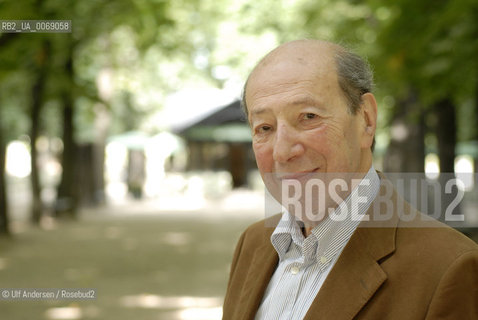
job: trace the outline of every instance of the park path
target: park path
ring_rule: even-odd
[[[11,320],[30,319],[58,320],[63,319],[131,319],[198,320],[205,319],[212,320],[221,318],[221,307],[233,250],[240,233],[251,223],[263,217],[263,197],[261,193],[247,190],[235,190],[220,199],[208,200],[194,203],[191,199],[152,199],[137,201],[130,199],[113,202],[104,207],[83,209],[77,221],[57,221],[46,218],[42,223],[42,228],[27,227],[20,218],[16,220],[16,233],[12,239],[0,241],[0,288],[91,288],[97,291],[96,300],[0,300],[0,308],[3,318]]]

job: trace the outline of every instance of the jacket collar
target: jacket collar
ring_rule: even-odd
[[[392,190],[390,199],[392,203],[391,218],[384,221],[376,221],[362,222],[354,233],[335,264],[317,295],[304,319],[308,320],[337,319],[353,319],[379,288],[388,278],[380,266],[380,262],[395,251],[395,235],[399,218],[395,209],[398,201],[403,201],[392,188],[390,182],[381,176],[381,186],[377,197],[384,196]],[[274,228],[267,228],[260,245],[255,252],[241,294],[235,319],[254,319],[266,289],[278,262],[278,255],[270,241]],[[367,213],[372,217],[373,203]],[[271,218],[278,223],[280,214]],[[271,225],[270,221],[265,225]]]

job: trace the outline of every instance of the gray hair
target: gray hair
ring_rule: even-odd
[[[341,50],[337,50],[335,54],[335,60],[339,86],[342,90],[344,95],[348,102],[348,108],[351,114],[356,114],[360,108],[360,105],[362,101],[362,95],[366,93],[371,93],[374,87],[372,70],[368,61],[348,49],[343,49]],[[374,136],[370,151],[374,152],[376,140]]]
[[[361,98],[363,94],[372,92],[374,84],[373,83],[373,73],[369,64],[365,59],[347,49],[337,50],[335,54],[335,60],[339,86],[342,90],[348,102],[349,111],[354,115],[359,110],[361,102]]]

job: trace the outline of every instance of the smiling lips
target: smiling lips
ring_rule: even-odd
[[[318,172],[318,170],[321,168],[317,168],[310,170],[291,173],[276,173],[277,178],[281,180],[298,180],[303,179],[308,177],[312,174]]]

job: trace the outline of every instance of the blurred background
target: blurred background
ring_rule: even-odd
[[[239,105],[241,89],[248,74],[261,57],[282,42],[300,38],[316,38],[343,43],[368,58],[374,69],[379,110],[379,129],[376,137],[375,168],[388,172],[425,172],[431,179],[441,172],[475,174],[478,161],[478,3],[474,0],[399,0],[389,3],[373,0],[175,0],[118,0],[114,1],[0,0],[0,19],[51,19],[72,20],[72,33],[28,34],[0,33],[0,235],[0,288],[96,288],[99,292],[95,301],[0,301],[2,319],[219,319],[234,245],[245,226],[264,217],[264,189],[252,154],[250,133]],[[475,177],[465,186],[468,220],[459,230],[476,238],[478,200]]]

